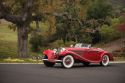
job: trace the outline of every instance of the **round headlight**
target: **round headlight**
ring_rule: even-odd
[[[60,52],[62,52],[66,50],[65,48],[61,48]]]
[[[53,52],[56,53],[57,51],[57,49],[53,49]]]

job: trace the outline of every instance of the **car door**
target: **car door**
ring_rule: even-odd
[[[83,56],[85,58],[91,61],[99,61],[100,60],[99,51],[97,49],[89,48],[85,53]]]

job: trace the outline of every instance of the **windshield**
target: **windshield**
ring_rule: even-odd
[[[91,47],[91,44],[89,44],[77,43],[77,45],[76,43],[74,47],[80,48],[81,47]]]

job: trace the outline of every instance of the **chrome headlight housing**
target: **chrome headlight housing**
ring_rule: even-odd
[[[61,48],[60,51],[61,52],[65,51],[66,49],[65,48]]]
[[[57,51],[57,49],[53,49],[53,52],[56,53]]]
[[[59,54],[61,52],[65,51],[67,49],[63,48],[59,48],[57,49],[53,49],[53,51],[55,54]]]

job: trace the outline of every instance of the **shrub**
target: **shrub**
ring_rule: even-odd
[[[56,41],[50,44],[51,49],[52,48],[65,47],[70,47],[68,46],[73,45],[77,42],[71,41],[66,41],[64,45],[64,43],[63,40],[56,40]]]
[[[64,45],[63,40],[56,40],[55,42],[51,43],[50,42],[50,47],[53,48],[63,47]]]
[[[82,40],[84,41],[82,42],[80,43],[92,43],[92,38],[89,34],[85,34]]]
[[[37,33],[33,33],[31,36],[31,37],[29,41],[29,42],[31,45],[31,50],[34,52],[41,52],[41,47],[45,45],[45,39],[41,34]]]
[[[100,31],[101,37],[101,41],[106,43],[107,42],[117,39],[120,37],[121,37],[121,36],[120,32],[115,29],[116,28],[110,27],[107,25],[103,25]]]

